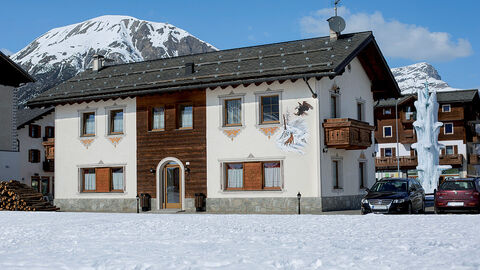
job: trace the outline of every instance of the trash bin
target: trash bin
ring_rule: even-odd
[[[205,194],[201,193],[195,193],[195,203],[196,211],[198,212],[205,211],[206,209],[205,205],[206,207],[205,198],[206,198]]]
[[[141,193],[140,196],[140,204],[143,212],[144,211],[150,211],[151,209],[151,198],[150,194],[145,193]]]

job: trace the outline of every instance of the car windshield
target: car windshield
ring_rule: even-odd
[[[376,183],[375,183],[373,187],[372,186],[371,191],[378,192],[407,192],[407,182],[405,181],[381,181]]]
[[[474,185],[473,181],[445,181],[440,185],[439,190],[470,190],[474,189]]]

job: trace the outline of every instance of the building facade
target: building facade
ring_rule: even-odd
[[[437,92],[437,99],[439,104],[438,121],[443,123],[438,138],[439,142],[445,146],[441,151],[439,165],[451,165],[452,169],[443,172],[442,177],[465,177],[473,172],[477,164],[475,158],[478,154],[476,147],[479,135],[478,124],[480,109],[478,90],[466,90]],[[400,176],[407,177],[416,177],[417,158],[415,150],[411,148],[411,144],[417,142],[413,122],[417,119],[414,104],[416,99],[415,95],[409,95],[397,99],[381,100],[375,108],[376,126],[375,136],[377,152],[375,162],[377,178],[398,176],[397,167],[400,166]],[[395,111],[395,102],[397,102],[397,118]],[[397,125],[398,127],[398,148],[397,145]]]
[[[330,37],[318,38],[243,48],[105,67],[98,61],[94,67],[55,87],[29,102],[31,106],[55,106],[55,204],[65,211],[136,211],[136,197],[145,194],[152,196],[152,210],[172,209],[190,211],[195,210],[195,198],[202,194],[206,197],[206,210],[213,213],[293,213],[297,211],[297,195],[301,195],[302,211],[307,213],[358,208],[364,189],[374,182],[373,107],[375,100],[399,96],[399,89],[371,33],[364,32]]]

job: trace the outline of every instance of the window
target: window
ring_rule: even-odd
[[[444,128],[444,134],[454,134],[454,132],[453,123],[445,123]]]
[[[343,188],[341,186],[340,172],[341,174],[340,165],[340,160],[332,160],[332,170],[333,188],[335,189],[339,189]]]
[[[124,167],[103,167],[101,168],[87,168],[81,169],[82,188],[82,192],[100,192],[104,193],[113,192],[124,192]]]
[[[266,162],[253,162],[231,163],[225,163],[225,184],[227,190],[280,190],[282,185],[281,164],[279,161],[268,161]]]
[[[363,108],[364,104],[359,102],[357,104],[357,119],[360,121],[364,121],[364,110]]]
[[[383,109],[383,114],[386,115],[391,115],[392,111],[391,113],[391,108],[387,108]]]
[[[192,105],[188,105],[184,104],[179,106],[179,117],[178,121],[179,125],[179,129],[189,129],[193,128],[193,107]]]
[[[151,115],[151,130],[156,131],[164,130],[165,128],[165,109],[162,105],[161,107],[156,107],[152,108]]]
[[[40,151],[35,149],[30,149],[28,153],[29,157],[29,162],[32,163],[39,163],[40,161]]]
[[[449,104],[446,104],[442,105],[442,112],[451,112],[451,105]]]
[[[445,151],[447,155],[453,155],[454,153],[454,146],[452,145],[448,145],[447,147],[446,145]]]
[[[226,168],[227,186],[228,189],[237,188],[243,188],[243,163],[229,163],[231,164],[226,164]]]
[[[41,180],[40,185],[40,189],[39,191],[44,195],[48,195],[49,193],[49,177],[42,177]]]
[[[360,187],[361,189],[366,187],[365,183],[366,184],[365,180],[366,176],[365,177],[366,169],[366,163],[364,162],[359,162],[359,181]]]
[[[40,138],[41,136],[41,127],[39,125],[35,125],[31,124],[33,125],[29,125],[29,137],[34,138]]]
[[[93,112],[87,112],[82,114],[82,123],[81,136],[95,136],[95,113]]]
[[[84,192],[95,191],[96,189],[96,176],[95,169],[91,168],[87,169],[83,169],[82,171],[83,185],[83,190]]]
[[[262,96],[261,99],[261,122],[262,124],[269,123],[279,123],[279,95],[274,95],[270,96]]]
[[[392,137],[392,126],[384,126],[383,129],[383,136],[386,137]]]
[[[40,187],[40,178],[36,176],[32,176],[31,179],[31,186],[34,190],[39,191]]]
[[[224,102],[224,126],[237,126],[242,124],[241,115],[241,99],[239,98],[237,99],[226,99]]]
[[[392,157],[393,155],[393,148],[384,148],[384,156],[387,157]]]
[[[54,138],[54,127],[50,126],[46,126],[48,127],[45,127],[45,137],[48,138]]]
[[[331,95],[330,104],[331,102],[331,118],[337,118],[338,116],[338,96],[336,95]]]
[[[281,186],[281,175],[280,162],[264,162],[263,165],[264,184],[264,188],[279,189]]]
[[[124,113],[122,109],[118,109],[120,110],[111,110],[109,113],[109,134],[123,134],[123,132],[124,126],[123,128]]]

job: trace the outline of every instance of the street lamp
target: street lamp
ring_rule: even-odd
[[[297,195],[298,203],[298,213],[300,216],[301,212],[301,206],[300,202],[301,200],[301,196],[302,196],[300,192],[299,191]]]

